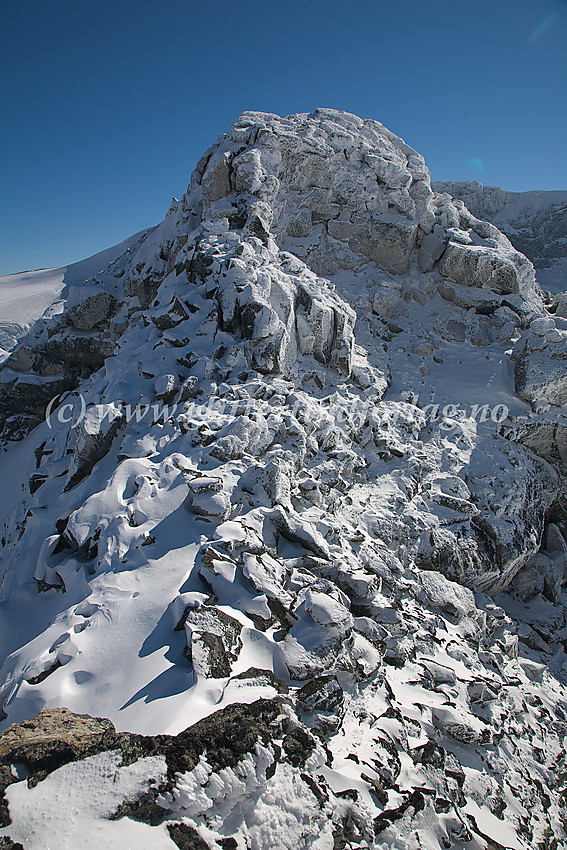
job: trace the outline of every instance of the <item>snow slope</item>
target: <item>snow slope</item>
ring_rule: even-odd
[[[6,493],[0,574],[0,696],[5,734],[0,738],[0,833],[30,848],[44,846],[46,834],[64,848],[76,842],[78,826],[106,847],[175,846],[247,848],[515,848],[563,848],[567,657],[564,650],[567,556],[565,500],[567,321],[536,283],[533,266],[497,228],[431,188],[423,158],[382,125],[330,109],[290,117],[248,112],[202,156],[184,198],[174,201],[164,221],[86,283],[71,290],[61,313],[43,319],[12,352],[0,374],[0,416],[6,448],[0,470],[12,485]],[[74,818],[51,802],[66,799],[74,806]]]
[[[51,306],[51,313],[60,311],[63,307],[58,302],[65,297],[65,287],[79,285],[106,267],[126,250],[137,242],[146,231],[142,231],[116,245],[102,251],[86,259],[65,267],[23,272],[0,277],[0,361],[4,360],[17,342]]]

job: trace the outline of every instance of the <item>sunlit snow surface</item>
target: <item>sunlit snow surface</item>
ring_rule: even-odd
[[[163,780],[166,768],[163,757],[141,759],[132,765],[121,767],[122,753],[111,751],[63,766],[32,789],[25,782],[13,784],[7,792],[10,813],[14,824],[0,832],[23,844],[27,850],[75,850],[79,846],[88,850],[129,850],[171,850],[172,844],[164,828],[155,828],[126,818],[115,820],[109,819],[124,801],[136,798]]]
[[[138,233],[115,246],[104,250],[86,259],[64,267],[23,272],[0,277],[0,362],[4,360],[16,343],[48,309],[50,316],[64,309],[62,301],[69,287],[80,285],[98,272],[104,269],[131,245],[135,244],[142,234]]]

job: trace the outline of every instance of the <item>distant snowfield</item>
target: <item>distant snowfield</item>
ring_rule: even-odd
[[[64,267],[22,272],[10,275],[0,276],[0,362],[5,359],[17,342],[42,315],[53,305],[53,312],[60,312],[55,305],[65,298],[65,290],[70,286],[79,285],[107,266],[131,246],[136,243],[144,231],[140,231],[122,242],[97,253],[86,259]]]

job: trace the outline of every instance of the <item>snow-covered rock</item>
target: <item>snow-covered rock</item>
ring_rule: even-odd
[[[545,288],[555,292],[567,288],[567,251],[566,247],[567,223],[567,191],[547,191],[509,192],[497,187],[486,186],[476,181],[457,182],[449,181],[438,181],[431,187],[436,191],[450,194],[455,199],[461,200],[474,215],[493,223],[510,239],[516,249],[526,255],[534,264],[538,279]]]
[[[19,724],[0,737],[0,775],[7,799],[1,835],[26,846],[70,846],[103,835],[105,846],[279,847],[342,848],[543,847],[552,835],[564,843],[564,806],[557,776],[563,771],[567,674],[564,585],[567,574],[563,369],[567,325],[561,304],[541,292],[530,264],[503,233],[452,196],[432,189],[423,158],[378,122],[325,108],[289,117],[247,112],[201,157],[184,197],[173,201],[163,223],[134,240],[16,346],[0,373],[0,421],[8,450],[0,456],[5,485],[0,580],[0,699],[2,728],[29,721],[44,707],[69,709],[46,731],[44,714],[27,731],[47,736],[38,766]],[[73,820],[51,817],[55,797],[83,812],[84,834],[77,840]],[[64,730],[90,730],[84,748],[69,742]]]
[[[567,352],[566,347],[567,335],[559,335],[549,340],[541,335],[542,327],[535,327],[530,334],[518,342],[515,354],[514,372],[516,392],[527,401],[535,405],[539,402],[545,402],[562,407],[567,401]]]

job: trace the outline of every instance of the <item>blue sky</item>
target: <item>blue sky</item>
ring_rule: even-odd
[[[512,190],[567,188],[567,0],[395,0],[208,0],[4,0],[0,6],[0,274],[41,267],[58,266],[86,257],[163,218],[172,197],[183,193],[194,165],[205,148],[247,108],[287,114],[327,105],[379,120],[424,154],[435,179],[475,179]]]

